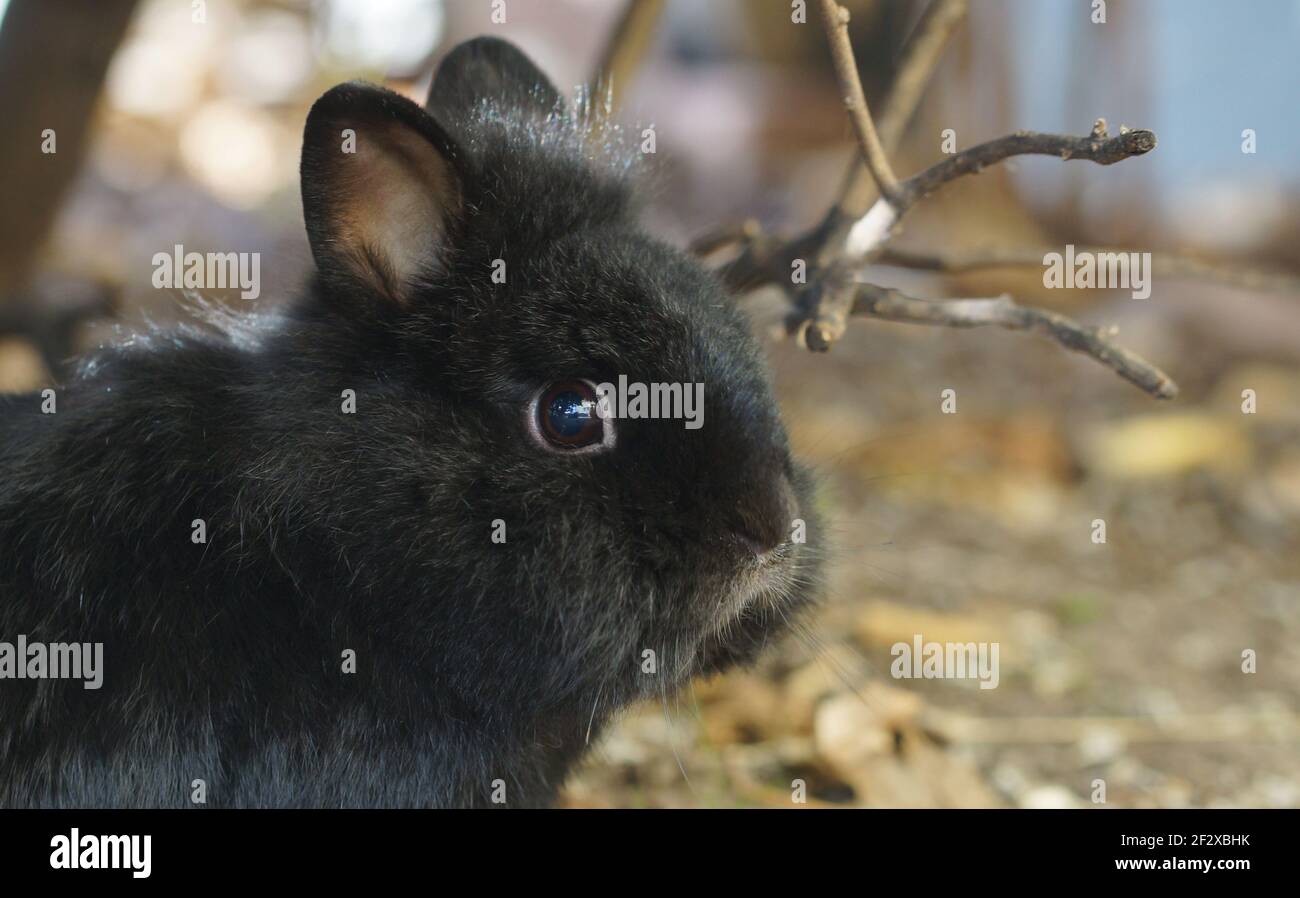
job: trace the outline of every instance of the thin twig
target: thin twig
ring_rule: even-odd
[[[887,156],[897,151],[908,123],[912,120],[937,67],[950,38],[967,13],[968,0],[935,0],[927,8],[914,29],[902,53],[900,62],[881,109],[877,131]],[[877,196],[874,180],[859,156],[855,157],[836,203],[828,212],[820,227],[826,234],[836,231],[836,224],[843,221],[842,233],[847,233],[847,227],[863,215]]]
[[[1077,159],[1107,165],[1150,152],[1156,145],[1156,136],[1148,130],[1127,130],[1113,137],[1107,134],[1104,120],[1099,119],[1090,134],[1084,137],[1026,132],[1020,132],[983,143],[948,158],[899,183],[893,200],[881,200],[849,229],[841,246],[822,246],[823,235],[814,233],[783,244],[763,240],[751,230],[746,236],[753,247],[724,273],[732,287],[751,286],[783,279],[791,258],[811,252],[820,268],[843,256],[860,263],[878,251],[889,238],[897,221],[918,201],[952,180],[982,171],[987,166],[1018,155],[1050,155],[1066,160]],[[797,256],[787,257],[782,248],[796,248]]]
[[[666,0],[628,0],[621,17],[603,53],[596,71],[590,83],[601,101],[593,104],[593,112],[598,120],[601,116],[610,117],[615,112],[625,90],[649,49]]]
[[[962,176],[979,172],[984,168],[1013,156],[1028,155],[1051,155],[1066,160],[1086,160],[1101,165],[1110,165],[1129,158],[1146,154],[1156,147],[1156,136],[1150,130],[1125,130],[1115,137],[1108,136],[1104,120],[1099,119],[1088,137],[1076,137],[1023,131],[983,143],[954,155],[913,176],[899,186],[899,195],[894,205],[901,212],[942,185]]]
[[[1036,332],[1049,337],[1067,348],[1090,356],[1156,398],[1171,399],[1178,395],[1177,386],[1168,375],[1137,355],[1113,343],[1098,329],[1086,328],[1065,316],[1046,310],[1018,305],[1008,295],[992,298],[933,301],[908,296],[896,290],[866,283],[857,283],[851,310],[852,314],[901,322],[930,324],[962,328],[996,326],[1011,330]]]
[[[987,166],[1019,155],[1052,155],[1065,160],[1080,159],[1106,165],[1149,152],[1156,147],[1155,134],[1145,130],[1125,130],[1115,138],[1108,135],[1104,119],[1098,119],[1087,138],[1022,131],[975,146],[930,167],[899,184],[893,199],[880,199],[849,231],[845,239],[845,255],[856,260],[866,260],[879,250],[890,237],[899,218],[918,201],[943,185],[962,176],[981,172]]]
[[[758,272],[766,267],[768,259],[780,257],[780,268],[788,265],[789,258],[800,257],[824,263],[841,254],[847,235],[855,223],[867,212],[877,195],[874,179],[864,163],[861,154],[856,153],[837,200],[813,229],[789,241],[787,247],[797,250],[786,255],[772,242],[752,233],[734,242],[741,247],[742,257],[730,263],[721,273],[730,288],[739,290],[764,282]],[[881,140],[887,154],[896,148],[906,124],[913,116],[951,36],[967,13],[967,0],[935,0],[922,16],[903,51],[897,72],[883,105]],[[723,245],[710,243],[712,252]]]
[[[820,13],[845,106],[856,133],[863,158],[882,196],[892,200],[897,190],[897,181],[875,128],[865,97],[848,32],[849,12],[835,0],[820,0]]]

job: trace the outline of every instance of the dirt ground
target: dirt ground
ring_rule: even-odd
[[[805,783],[806,806],[1297,807],[1300,798],[1300,369],[1291,361],[1263,361],[1203,316],[1156,323],[1127,297],[1093,311],[1096,322],[1122,321],[1128,343],[1169,369],[1184,388],[1180,400],[1159,404],[1097,365],[1036,337],[1002,332],[965,332],[855,321],[848,337],[828,355],[814,355],[788,342],[769,346],[779,392],[797,451],[818,470],[833,543],[830,585],[824,604],[754,670],[729,672],[662,705],[633,709],[607,734],[564,794],[570,806],[798,806],[795,784]],[[1001,676],[996,688],[980,689],[974,680],[892,678],[890,647],[919,635],[938,641],[999,643]],[[941,413],[940,393],[956,390],[956,414]],[[1256,413],[1242,413],[1242,390],[1255,390]],[[1283,298],[1240,301],[1264,313]],[[1105,544],[1093,542],[1097,519],[1106,522]]]

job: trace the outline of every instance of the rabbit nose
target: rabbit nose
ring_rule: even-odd
[[[756,488],[751,487],[738,502],[731,524],[731,535],[745,551],[761,560],[786,542],[798,510],[798,502],[788,477],[782,472],[775,481],[760,481]]]

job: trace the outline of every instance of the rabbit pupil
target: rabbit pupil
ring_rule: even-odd
[[[539,404],[541,429],[550,441],[563,447],[576,448],[587,446],[602,440],[603,423],[596,413],[596,397],[594,391],[586,384],[578,382],[557,385],[547,390]]]

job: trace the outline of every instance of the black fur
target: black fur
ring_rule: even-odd
[[[627,172],[615,150],[586,144],[583,125],[529,61],[506,43],[481,38],[453,51],[437,77],[427,112],[379,88],[345,85],[324,97],[307,125],[303,189],[309,233],[332,211],[334,184],[310,163],[318,112],[342,104],[422,133],[457,174],[446,234],[414,292],[399,304],[368,293],[331,240],[312,236],[320,274],[279,322],[234,335],[152,334],[96,355],[57,395],[57,414],[40,414],[40,395],[0,396],[0,640],[104,642],[104,686],[95,692],[72,680],[0,680],[0,806],[187,806],[193,779],[206,780],[208,806],[465,806],[489,804],[493,780],[504,780],[508,807],[545,805],[610,716],[633,701],[670,692],[691,677],[753,658],[815,590],[818,566],[810,545],[782,545],[778,572],[742,609],[736,591],[757,564],[734,533],[773,545],[799,516],[814,525],[807,478],[792,462],[759,349],[718,283],[687,257],[638,231]],[[688,431],[679,420],[618,420],[617,447],[604,454],[566,456],[540,448],[524,427],[528,401],[543,384],[574,378],[613,382],[620,373],[644,382],[704,382],[705,426]],[[491,283],[489,261],[508,260],[508,283]],[[342,390],[356,390],[357,414],[341,414]],[[207,544],[191,542],[193,519],[207,522]],[[341,672],[343,650],[356,650],[358,673]],[[658,675],[642,673],[645,649],[657,652]],[[506,522],[507,543],[490,541],[494,519]]]

